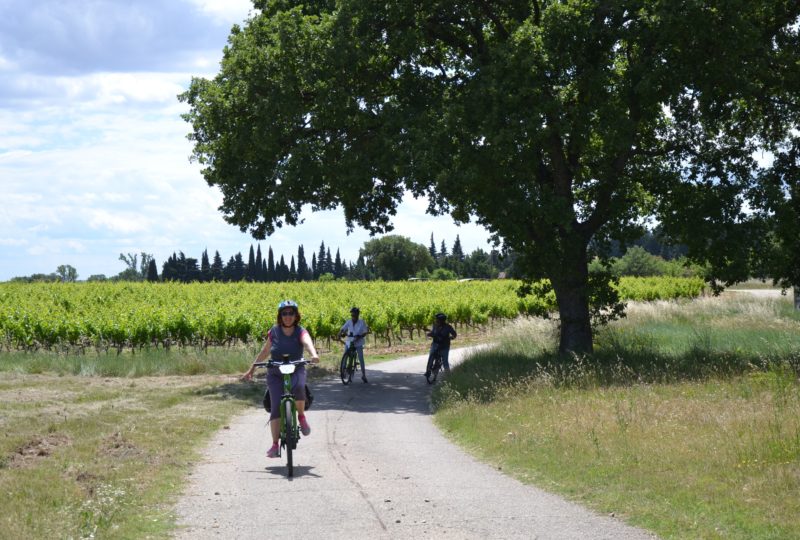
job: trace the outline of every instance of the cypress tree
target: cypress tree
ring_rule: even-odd
[[[324,273],[328,272],[325,261],[326,261],[326,255],[325,246],[323,241],[320,246],[319,251],[317,255],[317,278]]]
[[[289,280],[292,281],[297,281],[297,272],[295,266],[295,260],[293,255],[291,258],[289,270]]]
[[[354,268],[351,272],[351,278],[358,280],[369,280],[369,275],[364,259],[363,255],[360,251],[356,264]]]
[[[224,281],[228,282],[235,281],[235,257],[231,256],[229,260],[225,266],[223,272],[223,277]]]
[[[451,255],[458,262],[463,262],[465,257],[460,241],[459,235],[457,235],[455,242],[454,242]]]
[[[325,273],[333,273],[334,269],[333,262],[330,251],[328,247],[325,259]]]
[[[200,281],[206,282],[211,280],[211,267],[208,256],[207,249],[205,249],[201,255],[200,276]]]
[[[176,264],[178,275],[178,279],[183,282],[187,282],[187,259],[185,255],[182,251],[179,251],[179,255],[177,258],[177,264]]]
[[[159,279],[156,263],[154,259],[151,259],[149,263],[146,277],[147,281],[152,282],[157,282]]]
[[[301,244],[298,248],[297,277],[298,281],[305,281],[309,279],[309,269],[307,263],[305,259],[304,248]]]
[[[221,257],[218,251],[215,251],[215,255],[210,270],[210,279],[216,281],[223,281],[224,277],[223,273],[224,267]]]
[[[258,243],[255,261],[255,275],[254,280],[258,282],[263,282],[264,278],[262,270],[263,266],[262,256],[260,246]]]
[[[231,257],[224,270],[225,279],[228,281],[241,281],[246,279],[246,267],[241,253],[237,253],[236,255]]]
[[[335,260],[333,264],[333,274],[337,279],[343,277],[344,272],[339,250],[337,249]]]
[[[243,281],[246,277],[246,267],[241,253],[237,253],[234,258],[234,281]]]
[[[268,251],[268,255],[267,272],[266,281],[272,282],[273,281],[277,281],[273,253],[271,246],[270,246]]]
[[[434,261],[437,260],[437,253],[434,241],[434,237],[432,232],[431,234],[430,241],[429,252]]]
[[[250,245],[248,261],[246,271],[246,277],[247,281],[254,282],[256,279],[257,272],[255,264],[255,255],[254,250],[252,244]]]
[[[287,281],[288,277],[288,268],[285,263],[283,255],[281,255],[280,260],[276,268],[276,281],[283,282]]]
[[[184,273],[184,282],[188,282],[201,281],[202,277],[200,269],[198,265],[197,259],[191,258],[185,258],[184,261],[185,272]]]
[[[167,259],[164,263],[162,267],[162,281],[175,281],[179,280],[178,272],[177,267],[177,257],[174,251],[172,255]]]
[[[316,254],[317,253],[312,253],[312,261],[311,265],[312,273],[312,279],[316,281],[319,277],[319,268],[317,263]]]

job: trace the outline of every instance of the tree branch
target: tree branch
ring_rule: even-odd
[[[484,15],[486,15],[494,24],[503,40],[508,40],[509,34],[502,22],[496,14],[485,0],[478,0],[477,4],[478,3]]]

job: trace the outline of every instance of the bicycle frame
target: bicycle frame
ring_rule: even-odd
[[[281,415],[281,434],[282,446],[285,447],[288,442],[293,442],[293,449],[296,444],[297,436],[297,415],[296,402],[292,392],[291,376],[297,368],[294,364],[278,364],[278,368],[283,376],[283,393],[281,397],[280,413]]]
[[[352,381],[352,377],[356,370],[358,365],[358,350],[354,345],[357,339],[363,338],[366,334],[358,336],[354,336],[352,332],[346,337],[350,337],[350,342],[345,344],[345,349],[340,364],[340,376],[343,384],[347,385]]]

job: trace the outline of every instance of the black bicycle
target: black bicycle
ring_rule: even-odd
[[[340,364],[340,376],[343,384],[347,385],[352,381],[352,377],[356,369],[357,361],[357,349],[353,344],[355,340],[353,334],[351,333],[347,336],[351,338],[350,346],[346,346]]]
[[[434,350],[433,354],[432,363],[430,371],[425,372],[426,377],[428,384],[434,384],[437,379],[439,373],[442,368],[443,363],[441,354],[438,345]]]

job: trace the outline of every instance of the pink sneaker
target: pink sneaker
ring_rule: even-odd
[[[267,454],[266,454],[268,458],[275,458],[279,457],[279,446],[277,443],[273,443],[273,445],[268,449]]]
[[[301,430],[302,435],[306,436],[310,435],[311,429],[307,421],[305,416],[301,416],[298,418]]]

